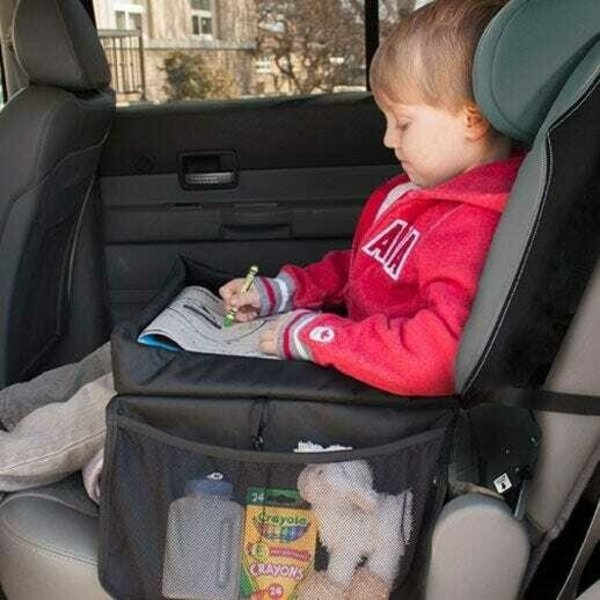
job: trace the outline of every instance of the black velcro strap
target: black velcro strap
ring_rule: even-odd
[[[540,411],[557,412],[578,415],[600,416],[600,396],[585,395],[555,392],[532,388],[521,388],[509,386],[500,386],[470,391],[467,396],[468,405],[489,403],[521,407]]]

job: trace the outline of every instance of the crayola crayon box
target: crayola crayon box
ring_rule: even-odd
[[[296,490],[279,488],[249,488],[246,494],[246,503],[240,592],[242,598],[252,600],[295,600],[297,586],[313,567],[316,544],[317,530],[312,513]]]

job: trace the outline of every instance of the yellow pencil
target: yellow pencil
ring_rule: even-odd
[[[240,291],[240,294],[247,292],[250,288],[259,269],[258,265],[252,265],[249,270],[247,274],[244,282]],[[234,323],[236,315],[238,311],[238,307],[231,307],[227,312],[225,317],[224,324],[225,327],[229,327]]]

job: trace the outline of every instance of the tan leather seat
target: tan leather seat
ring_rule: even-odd
[[[549,542],[557,535],[598,463],[600,455],[600,417],[544,412],[537,414],[544,434],[540,459],[527,506],[527,516],[531,529],[536,531],[535,539],[530,538],[524,523],[514,519],[502,501],[476,495],[455,499],[447,505],[434,531],[432,557],[428,575],[427,600],[512,600]],[[98,523],[94,506],[85,499],[78,475],[61,484],[10,496],[0,506],[0,579],[9,600],[92,600],[108,598],[98,584],[96,569]],[[547,390],[600,396],[600,375],[597,358],[600,354],[600,265],[588,288],[546,383]],[[590,110],[583,100],[594,103],[592,114],[599,114],[597,87],[600,44],[593,40],[583,51],[577,50],[574,55],[583,62],[573,65],[575,78],[569,80],[560,96],[566,105],[555,105],[556,118],[564,111]],[[485,301],[496,301],[497,273],[513,266],[498,258],[503,245],[494,248],[482,281],[481,305],[476,306],[466,346],[475,347],[487,325]],[[537,150],[528,161],[528,167],[540,167],[528,171],[521,177],[518,192],[529,200],[544,187],[538,175],[547,165],[545,139],[540,139]],[[526,6],[539,9],[538,22],[548,6],[570,11],[575,4],[554,0],[513,0],[506,8]],[[600,14],[598,0],[582,0],[576,5],[587,7],[597,37]],[[526,58],[524,52],[531,37],[526,33],[520,39],[513,58],[515,65]],[[598,586],[584,593],[585,600],[594,599]],[[540,36],[546,52],[548,36]],[[596,143],[600,136],[592,130]],[[597,166],[598,156],[590,158]],[[504,247],[511,245],[503,238]]]
[[[57,484],[11,495],[0,506],[0,580],[8,599],[34,600],[40,598],[70,600],[108,600],[108,596],[101,587],[97,577],[98,535],[98,508],[87,498],[79,475],[75,475]]]

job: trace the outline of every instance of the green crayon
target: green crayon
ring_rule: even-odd
[[[244,282],[240,291],[240,294],[247,292],[250,288],[259,269],[258,265],[252,265],[249,270],[247,274]],[[231,326],[234,323],[236,315],[238,311],[238,307],[231,307],[227,312],[224,321],[224,326],[227,327]]]

